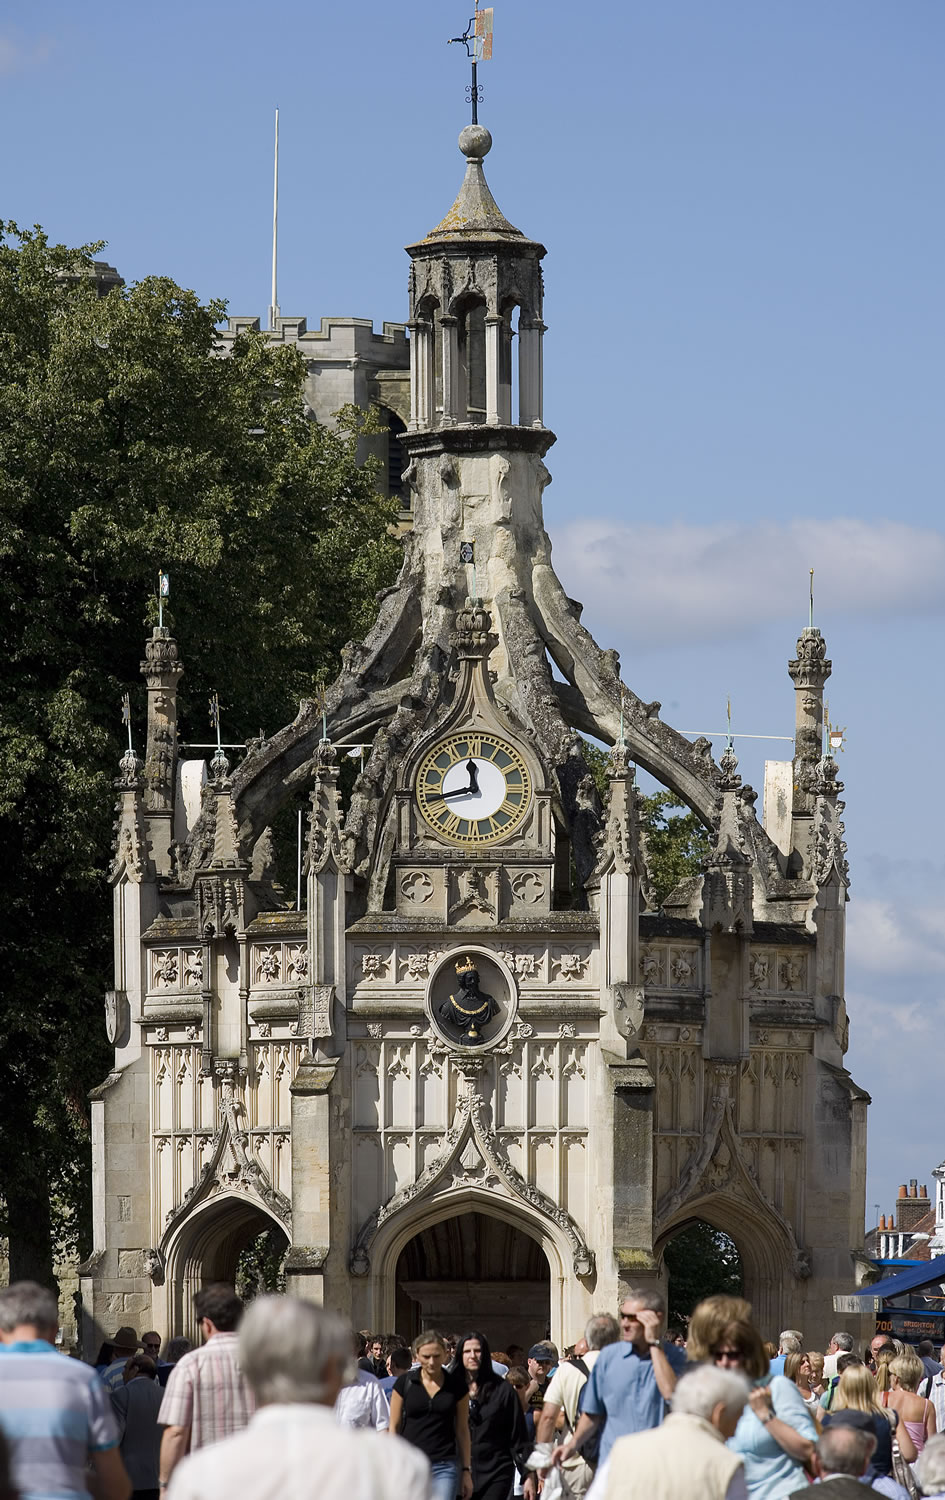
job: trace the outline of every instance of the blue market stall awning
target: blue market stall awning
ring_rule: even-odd
[[[945,1255],[944,1255],[882,1279],[851,1294],[855,1297],[865,1297],[889,1299],[928,1287],[945,1281]]]

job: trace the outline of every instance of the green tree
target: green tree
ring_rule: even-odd
[[[698,874],[711,848],[708,832],[699,818],[670,792],[664,789],[651,794],[642,794],[640,814],[641,827],[645,833],[647,862],[657,901],[660,906],[683,877]],[[583,753],[602,799],[606,796],[608,754],[599,746],[585,740]]]
[[[701,820],[669,791],[663,790],[642,797],[641,823],[646,832],[647,860],[658,904],[662,904],[683,877],[698,874],[711,848],[708,832]]]
[[[376,494],[374,466],[356,462],[360,417],[348,411],[335,431],[307,419],[302,402],[304,367],[298,355],[251,334],[237,338],[230,358],[220,357],[215,329],[226,309],[157,276],[99,297],[91,260],[101,246],[51,246],[43,232],[0,223],[0,566],[3,578],[3,658],[0,670],[0,968],[5,980],[0,1032],[0,1230],[10,1237],[11,1275],[50,1280],[52,1239],[84,1242],[89,1190],[86,1095],[108,1067],[100,1004],[110,965],[110,903],[106,884],[123,691],[130,690],[140,749],[145,693],[139,673],[145,622],[153,619],[154,587],[160,567],[172,574],[172,624],[185,662],[179,711],[183,738],[207,739],[206,703],[211,690],[219,691],[226,740],[280,727],[313,690],[319,668],[334,671],[341,645],[371,620],[375,590],[390,584],[401,552],[389,532],[397,508]]]
[[[718,1293],[741,1294],[743,1290],[742,1262],[736,1246],[729,1236],[701,1220],[697,1220],[687,1226],[668,1243],[664,1257],[669,1274],[668,1323],[673,1328],[685,1328],[696,1304],[707,1296]]]

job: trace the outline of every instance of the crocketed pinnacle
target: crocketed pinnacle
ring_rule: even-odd
[[[484,126],[470,124],[460,133],[459,147],[467,159],[466,174],[459,193],[452,207],[437,227],[426,237],[428,242],[460,238],[495,240],[524,239],[524,235],[507,220],[501,212],[486,181],[482,161],[492,146],[492,136]]]

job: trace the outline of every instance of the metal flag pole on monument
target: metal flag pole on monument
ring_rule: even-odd
[[[463,43],[471,63],[471,84],[466,88],[471,107],[471,124],[478,124],[478,104],[482,99],[481,87],[478,83],[477,69],[480,62],[491,60],[493,53],[493,7],[480,8],[477,0],[474,15],[469,18],[466,31],[460,36],[448,39],[448,44]]]
[[[274,172],[272,253],[271,301],[269,311],[269,330],[275,332],[276,322],[280,315],[277,292],[277,248],[279,137],[279,111],[277,106],[275,111]]]

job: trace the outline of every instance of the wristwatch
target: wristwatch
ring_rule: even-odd
[[[773,1419],[775,1414],[773,1410],[769,1410],[763,1415],[759,1415],[759,1419],[765,1426]]]

